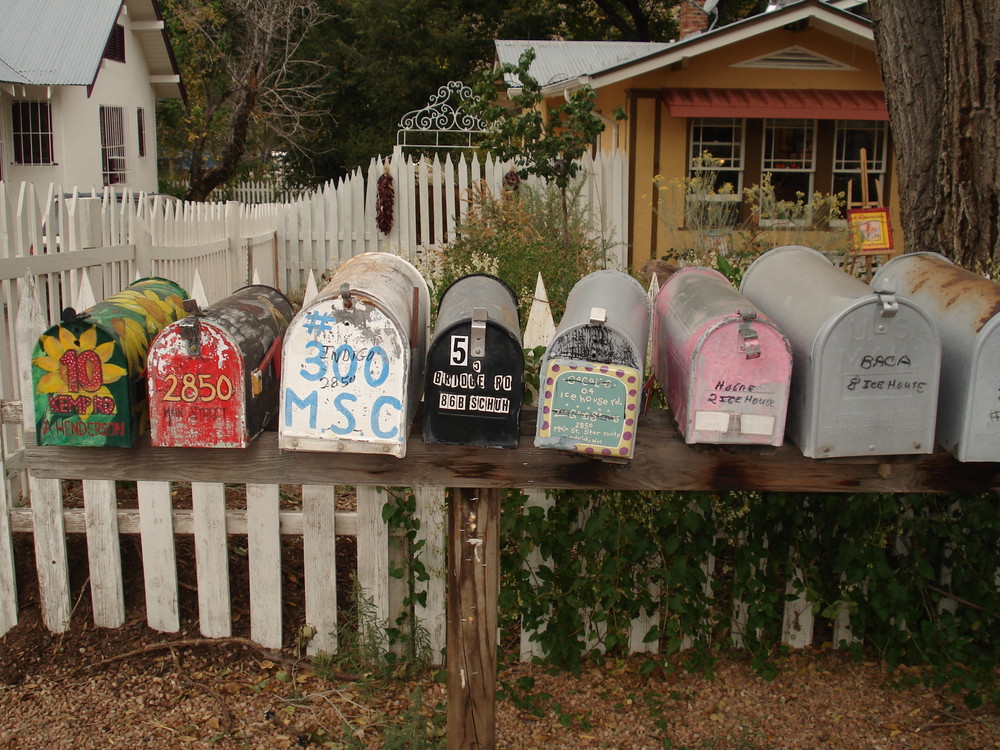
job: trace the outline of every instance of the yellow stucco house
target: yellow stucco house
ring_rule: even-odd
[[[680,40],[660,43],[497,40],[497,63],[516,63],[523,51],[532,46],[537,54],[530,73],[542,84],[547,103],[558,101],[578,87],[591,86],[597,93],[597,110],[608,122],[598,148],[624,150],[629,160],[629,265],[637,269],[648,259],[669,255],[676,229],[685,230],[685,210],[667,207],[662,191],[697,176],[705,164],[698,158],[707,151],[714,158],[718,185],[728,181],[733,193],[711,198],[728,206],[728,221],[752,222],[751,205],[742,192],[768,176],[776,198],[793,201],[802,193],[808,203],[814,195],[851,191],[852,203],[861,201],[861,152],[865,151],[870,203],[889,207],[896,253],[901,251],[902,236],[898,226],[898,200],[886,106],[870,20],[846,8],[858,3],[817,0],[789,2],[735,24],[713,29],[699,2],[682,0]],[[618,123],[611,116],[619,107],[628,118]]]

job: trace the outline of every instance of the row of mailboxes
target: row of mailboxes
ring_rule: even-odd
[[[542,363],[535,446],[626,462],[634,452],[650,326],[653,369],[686,442],[780,445],[786,431],[807,457],[928,453],[936,440],[963,461],[1000,460],[1000,286],[954,266],[937,254],[904,255],[885,264],[870,286],[836,268],[819,252],[792,245],[769,251],[748,268],[739,292],[717,271],[685,268],[666,279],[653,306],[637,281],[618,271],[598,271],[577,282]],[[276,413],[280,447],[289,450],[374,452],[403,457],[414,413],[424,401],[424,441],[511,449],[518,446],[523,364],[516,297],[502,281],[488,275],[465,276],[443,294],[435,336],[428,339],[429,294],[415,267],[392,254],[370,253],[345,262],[319,296],[295,316],[286,298],[271,287],[249,286],[213,307],[186,317],[183,289],[164,279],[145,279],[84,313],[66,312],[63,322],[41,335],[33,360],[38,439],[41,444],[129,445],[142,427],[148,365],[151,440],[157,446],[244,447]]]

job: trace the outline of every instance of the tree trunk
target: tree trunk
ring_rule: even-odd
[[[994,0],[872,0],[870,4],[877,52],[883,76],[898,167],[902,227],[907,251],[937,251],[965,266],[979,270],[993,270],[1000,257],[1000,78],[1000,18]]]

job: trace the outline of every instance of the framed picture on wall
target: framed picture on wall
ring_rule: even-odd
[[[890,254],[894,251],[888,207],[872,208],[849,209],[846,214],[851,233],[855,237],[854,252],[858,254],[869,254],[873,255]]]

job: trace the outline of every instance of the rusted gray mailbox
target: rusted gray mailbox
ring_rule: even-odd
[[[942,351],[941,382],[937,416],[937,442],[961,461],[1000,461],[1000,285],[960,267],[937,253],[915,253],[900,256],[888,262],[876,273],[873,283],[889,286],[922,306],[935,320],[940,330]]]
[[[178,447],[246,448],[277,413],[282,337],[293,315],[292,305],[279,290],[263,285],[253,285],[242,288],[214,305],[171,324],[160,332],[149,350],[147,380],[149,393],[151,442],[153,446]]]
[[[782,445],[792,367],[791,345],[773,322],[733,287],[721,273],[710,268],[689,267],[672,274],[660,289],[653,308],[653,369],[686,443],[729,443]]]
[[[941,353],[938,330],[932,318],[917,304],[884,288],[872,287],[837,268],[819,252],[799,245],[776,248],[759,257],[745,273],[740,291],[780,326],[792,345],[794,362],[786,430],[807,457],[931,453],[933,449]]]
[[[423,375],[426,352],[429,299],[428,288],[417,269],[400,257],[386,253],[366,253],[345,261],[319,295],[293,318],[284,340],[278,427],[281,449],[328,452],[379,453],[400,457],[405,455],[409,430],[423,391]]]
[[[650,322],[650,302],[644,289],[631,277],[618,271],[604,270],[587,275],[576,284],[568,297],[565,312],[543,358],[535,446],[565,450],[607,460],[626,461],[633,456]]]
[[[506,284],[491,275],[477,274],[461,278],[446,290],[440,303],[435,333],[429,346],[425,382],[423,437],[425,442],[500,448],[517,448],[519,436],[519,416],[522,399],[524,361],[516,296]]]

